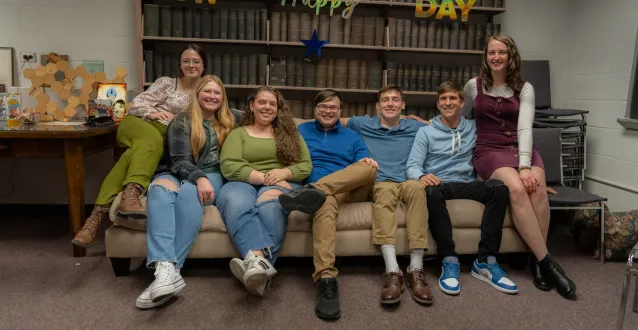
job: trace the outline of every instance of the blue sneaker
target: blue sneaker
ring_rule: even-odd
[[[473,262],[471,274],[472,276],[491,285],[499,291],[510,294],[516,294],[518,291],[517,285],[511,281],[503,270],[502,270],[497,262],[495,257],[489,256],[487,259],[487,263],[479,263],[478,259]]]
[[[456,295],[460,293],[460,284],[459,279],[460,265],[458,262],[458,258],[454,257],[447,257],[443,259],[442,268],[442,273],[439,279],[439,287],[444,293],[452,295]]]

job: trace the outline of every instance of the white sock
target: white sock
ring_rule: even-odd
[[[410,270],[421,269],[423,269],[423,259],[424,249],[411,249],[410,252]]]
[[[397,261],[395,249],[395,246],[391,245],[382,245],[381,248],[382,253],[386,267],[386,273],[395,272],[400,272],[400,269]]]
[[[248,259],[256,257],[257,256],[253,253],[252,249],[251,251],[249,251],[246,255],[244,260],[248,260]]]

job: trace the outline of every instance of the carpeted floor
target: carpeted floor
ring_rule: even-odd
[[[419,306],[406,291],[400,305],[391,309],[384,308],[378,303],[383,265],[381,258],[339,258],[342,317],[336,322],[325,322],[314,316],[315,289],[311,281],[312,263],[310,258],[297,259],[283,258],[277,265],[278,273],[267,296],[261,299],[249,296],[228,269],[228,260],[190,262],[184,272],[186,287],[180,296],[161,308],[144,311],[135,308],[135,299],[152,280],[152,272],[140,266],[127,277],[116,278],[105,255],[103,242],[96,243],[85,258],[72,258],[64,215],[40,217],[30,215],[17,217],[4,215],[0,220],[0,329],[278,329],[574,329],[615,329],[624,269],[624,263],[607,263],[602,265],[588,255],[577,251],[570,238],[559,230],[550,239],[550,249],[577,284],[578,300],[566,301],[555,292],[542,292],[533,287],[527,268],[523,271],[506,270],[519,287],[519,294],[512,296],[501,293],[469,275],[469,264],[463,265],[461,278],[462,292],[458,297],[446,296],[435,285],[440,267],[433,261],[426,262],[428,280],[435,288],[435,303],[430,307]],[[633,313],[628,303],[624,329],[638,329],[638,313]],[[401,259],[402,267],[407,266],[407,259]]]

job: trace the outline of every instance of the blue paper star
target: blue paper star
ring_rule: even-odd
[[[304,57],[308,59],[312,58],[313,54],[317,54],[316,55],[319,60],[321,57],[321,48],[328,43],[328,40],[319,40],[316,29],[314,30],[312,36],[310,40],[300,40],[307,48]]]

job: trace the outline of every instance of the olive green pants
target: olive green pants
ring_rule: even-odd
[[[157,121],[147,122],[140,118],[132,115],[126,115],[120,122],[117,133],[117,140],[118,144],[126,149],[109,173],[103,182],[95,204],[100,205],[110,205],[116,197],[128,183],[136,183],[146,189],[148,186],[163,154],[164,138],[166,134],[167,127],[163,124]]]

